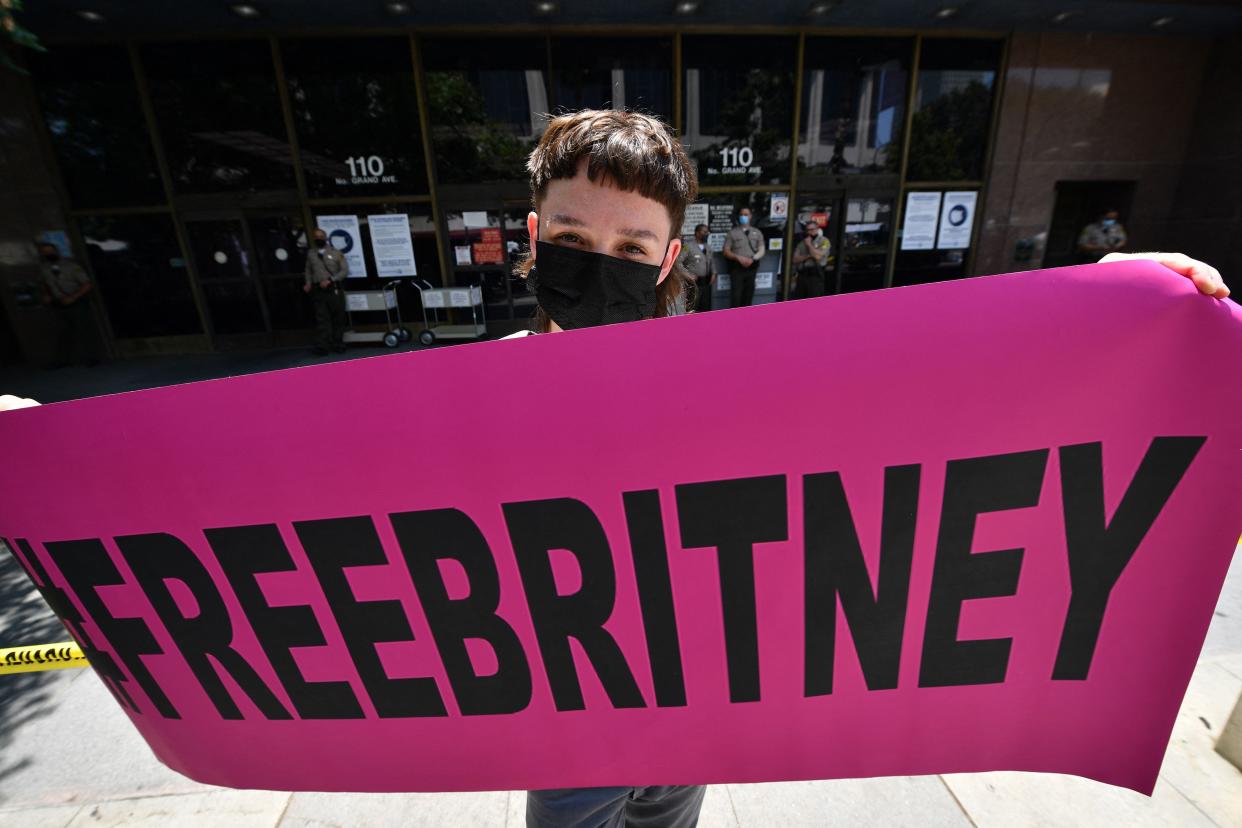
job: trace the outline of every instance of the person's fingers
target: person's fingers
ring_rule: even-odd
[[[11,395],[0,395],[0,411],[13,410],[22,408],[38,406],[38,402],[32,399],[19,397]]]
[[[1140,259],[1151,260],[1161,264],[1177,273],[1190,279],[1201,293],[1220,299],[1228,298],[1230,291],[1217,269],[1205,263],[1180,253],[1170,253],[1152,252],[1150,253],[1110,253],[1101,258],[1100,263],[1104,263]]]

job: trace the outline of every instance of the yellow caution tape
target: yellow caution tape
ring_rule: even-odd
[[[79,646],[73,642],[7,648],[0,648],[0,675],[90,666]]]

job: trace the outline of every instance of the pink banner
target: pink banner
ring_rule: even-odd
[[[1077,774],[1149,793],[1242,525],[1237,486],[1242,478],[1242,311],[1153,263],[1136,262],[1009,275],[403,354],[77,401],[0,415],[0,533],[88,653],[96,670],[161,760],[191,778],[226,786],[299,790],[426,791],[783,780],[1012,769]]]

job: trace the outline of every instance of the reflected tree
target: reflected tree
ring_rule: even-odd
[[[519,180],[525,178],[525,162],[529,149],[529,142],[516,135],[511,127],[488,117],[482,94],[463,72],[428,72],[424,78],[438,176],[442,183],[476,183],[492,181]]]
[[[982,177],[982,164],[986,145],[992,99],[992,88],[973,79],[969,84],[940,96],[915,112],[913,116],[907,179],[918,181],[940,181],[973,180]],[[895,153],[890,158],[890,169],[896,170],[897,158]]]

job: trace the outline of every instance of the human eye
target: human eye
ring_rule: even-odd
[[[623,244],[622,250],[626,255],[640,257],[646,255],[646,250],[639,245],[632,243]]]
[[[578,245],[582,244],[582,239],[578,234],[570,232],[563,232],[558,234],[554,237],[554,241],[563,245]]]

